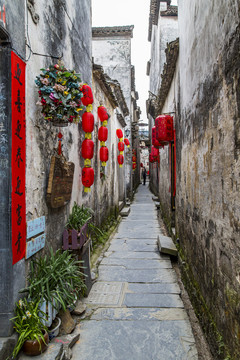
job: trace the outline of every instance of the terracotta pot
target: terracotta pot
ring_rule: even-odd
[[[41,346],[41,348],[38,341],[36,340],[26,340],[23,345],[23,347],[22,349],[25,354],[29,356],[34,356],[38,355],[42,353],[47,349],[49,341],[49,337],[47,332],[45,330],[44,332],[44,336],[45,344],[41,338],[39,338]]]

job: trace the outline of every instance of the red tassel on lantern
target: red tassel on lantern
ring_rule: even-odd
[[[59,140],[58,149],[58,155],[61,155],[62,152],[61,145],[62,140],[63,136],[61,132],[59,132],[58,135],[58,142]]]
[[[101,126],[98,131],[98,140],[101,141],[101,145],[100,143],[101,146],[105,146],[105,141],[107,140],[108,136],[108,130],[105,126]]]
[[[125,144],[128,148],[130,145],[129,139],[125,138],[124,141]]]
[[[120,141],[118,143],[118,149],[120,153],[124,151],[124,143]]]
[[[107,109],[103,106],[99,106],[98,109],[98,115],[100,119],[101,122],[107,121],[109,118],[109,114],[108,116]]]
[[[121,129],[117,129],[116,132],[117,137],[120,139],[124,138],[123,137],[123,133]]]
[[[93,96],[92,91],[90,86],[86,84],[85,84],[81,87],[80,91],[83,93],[83,97],[81,98],[81,102],[82,100],[83,105],[87,106],[93,103]]]
[[[92,113],[88,112],[84,112],[84,114],[82,116],[82,128],[85,133],[91,133],[94,129],[94,117]]]
[[[120,166],[121,168],[124,162],[124,158],[122,154],[119,154],[118,157],[119,168]]]
[[[92,185],[94,181],[94,172],[93,168],[89,167],[84,167],[82,170],[82,184],[83,184],[85,188],[84,189],[85,192],[89,192]]]
[[[85,139],[82,144],[82,148],[81,150],[82,156],[85,160],[83,165],[90,166],[91,164],[90,158],[91,159],[93,158],[94,150],[94,142],[92,140],[86,139]]]
[[[100,159],[102,163],[102,166],[106,166],[106,162],[108,161],[108,148],[104,146],[100,148]]]

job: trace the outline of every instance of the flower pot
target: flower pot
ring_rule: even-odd
[[[59,335],[59,331],[61,323],[61,319],[58,317],[56,317],[55,320],[57,320],[57,324],[54,328],[49,330],[48,333],[50,342],[53,338],[57,337],[58,333]]]
[[[42,338],[39,338],[40,344],[39,343],[37,340],[26,340],[23,345],[22,349],[25,354],[29,356],[35,356],[40,354],[46,351],[49,341],[49,337],[47,332],[45,331],[43,331],[45,343],[43,342]]]

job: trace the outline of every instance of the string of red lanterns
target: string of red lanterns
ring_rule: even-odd
[[[93,97],[92,91],[90,85],[84,84],[81,88],[83,95],[81,99],[82,103],[86,106],[86,110],[82,117],[82,128],[85,133],[85,139],[82,144],[81,153],[84,160],[84,166],[82,170],[82,183],[84,187],[84,192],[90,192],[90,188],[94,181],[94,171],[91,165],[91,159],[93,158],[94,150],[94,142],[90,139],[92,138],[91,134],[94,128],[94,117],[92,113],[91,114],[92,109]]]
[[[119,140],[118,147],[119,152],[120,152],[117,159],[118,159],[118,163],[120,168],[121,168],[124,162],[124,158],[123,153],[124,149],[123,134],[122,130],[121,129],[117,129],[116,132],[116,134]]]
[[[107,142],[108,135],[108,131],[107,126],[106,128],[108,122],[109,116],[105,107],[101,105],[101,106],[98,107],[98,115],[102,125],[99,129],[98,134],[98,139],[100,142],[100,160],[102,164],[102,166],[106,166],[106,162],[108,161],[109,154],[108,149],[105,145],[106,140]]]
[[[136,151],[134,148],[132,151],[133,156],[132,154],[132,166],[133,172],[137,167],[137,162]]]

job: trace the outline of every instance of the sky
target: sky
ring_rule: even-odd
[[[146,74],[147,63],[150,59],[151,54],[150,51],[150,42],[148,42],[148,28],[150,5],[150,0],[92,0],[92,27],[109,26],[117,26],[134,25],[133,33],[133,37],[131,41],[131,48],[132,52],[131,57],[131,61],[135,68],[135,80],[136,90],[139,95],[139,99],[137,103],[141,110],[140,121],[147,122],[146,109],[146,101],[148,98],[149,78]],[[172,0],[172,5],[177,5],[177,0]]]

